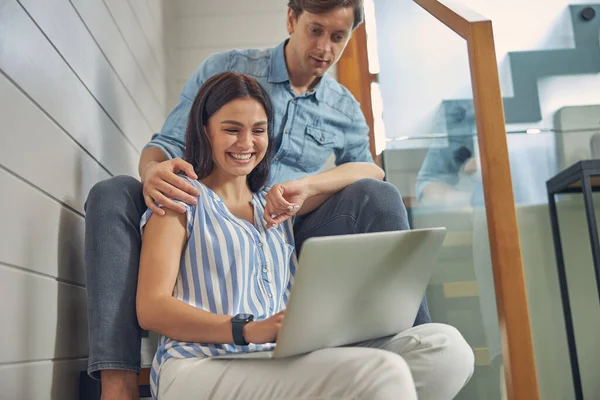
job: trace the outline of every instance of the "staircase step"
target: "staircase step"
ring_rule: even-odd
[[[446,299],[462,298],[473,297],[479,297],[479,293],[478,286],[476,281],[467,281],[465,282],[447,282],[443,284],[443,292]]]
[[[551,76],[594,74],[600,72],[600,42],[598,34],[600,27],[600,16],[588,21],[583,20],[580,16],[583,10],[587,8],[592,8],[596,11],[596,15],[600,15],[600,4],[591,4],[587,5],[570,5],[570,11],[576,48],[569,49],[541,50],[509,52],[508,56],[512,73],[514,97],[503,98],[505,117],[506,124],[538,122],[542,120],[538,87],[537,83],[540,78]],[[475,126],[473,104],[472,99],[443,100],[441,108],[446,122],[447,133],[451,134],[459,132],[466,133],[474,133]]]

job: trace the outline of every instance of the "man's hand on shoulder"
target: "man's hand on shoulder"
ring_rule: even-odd
[[[185,207],[171,200],[171,198],[193,205],[197,205],[197,198],[200,194],[197,188],[181,177],[176,174],[183,171],[190,179],[198,179],[192,165],[180,158],[173,159],[161,162],[152,161],[147,163],[141,176],[143,187],[143,194],[146,206],[158,215],[164,215],[164,211],[154,203],[155,201],[165,207],[180,213],[185,213]]]

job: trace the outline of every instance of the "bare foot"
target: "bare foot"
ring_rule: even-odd
[[[101,400],[139,400],[140,398],[138,384],[138,376],[136,372],[123,370],[102,370],[101,375],[101,383],[102,391]]]

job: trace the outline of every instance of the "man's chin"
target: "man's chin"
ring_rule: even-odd
[[[320,78],[326,74],[328,70],[328,68],[324,68],[326,69],[315,69],[312,71],[312,75],[316,78]]]

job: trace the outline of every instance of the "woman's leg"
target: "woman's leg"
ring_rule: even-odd
[[[358,346],[383,349],[399,355],[406,361],[410,368],[415,384],[419,400],[448,400],[453,399],[469,380],[473,373],[474,367],[474,355],[471,348],[457,329],[449,325],[434,323],[430,323],[411,328],[395,336],[368,341]]]
[[[199,399],[290,400],[309,399],[314,400],[341,399],[387,400],[392,399],[413,400],[417,399],[414,383],[406,362],[398,355],[391,352],[377,349],[354,347],[326,349],[304,355],[282,359],[249,359],[227,360],[203,359],[170,359],[164,364],[159,377],[159,396],[160,400]]]

